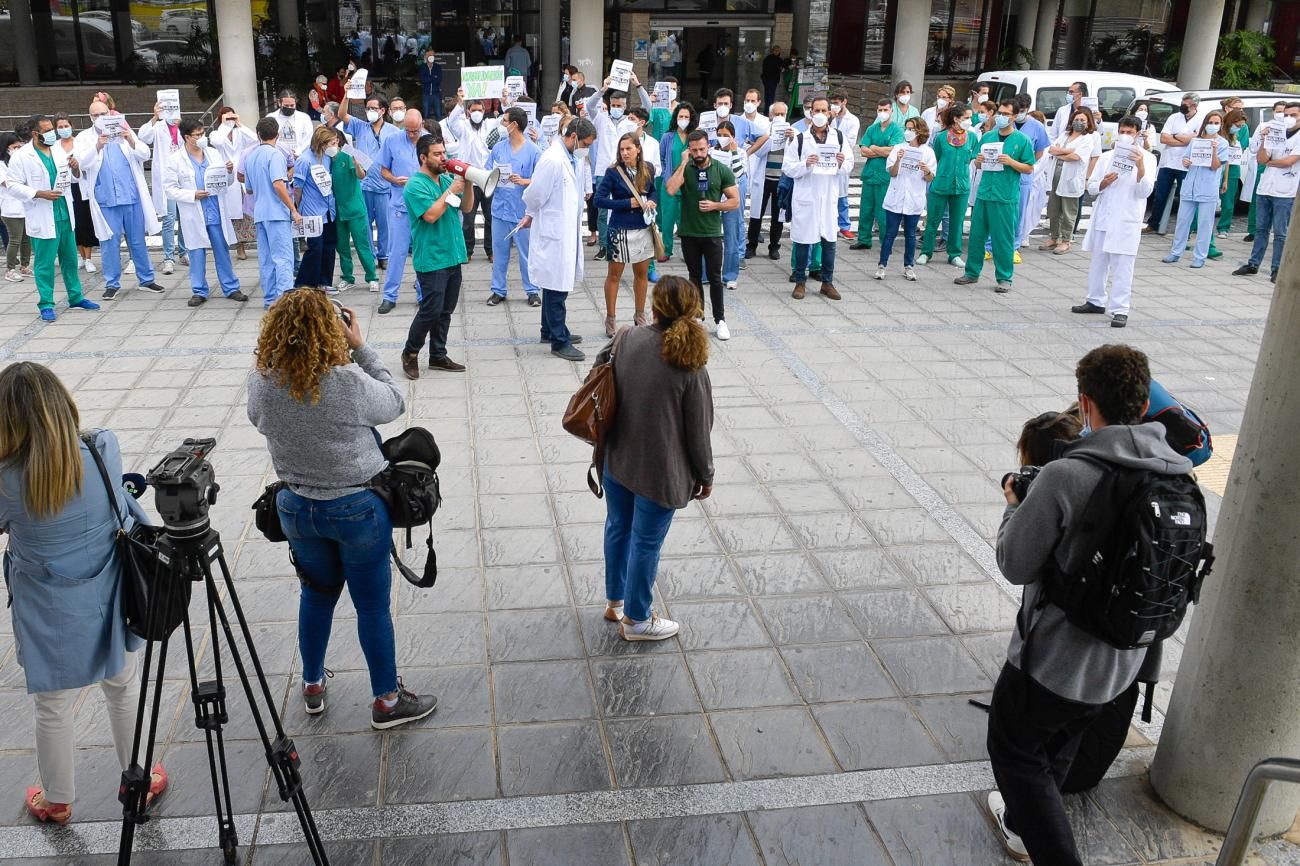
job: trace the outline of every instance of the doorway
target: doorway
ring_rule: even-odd
[[[702,110],[712,106],[714,91],[725,86],[736,92],[735,104],[739,106],[746,88],[761,87],[761,64],[770,47],[772,27],[768,22],[730,26],[717,26],[715,21],[651,22],[650,72],[657,80],[670,75],[678,80],[679,99],[690,102]]]

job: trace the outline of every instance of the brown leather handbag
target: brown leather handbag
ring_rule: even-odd
[[[611,346],[608,360],[593,367],[583,383],[571,398],[563,415],[562,426],[566,431],[593,446],[593,458],[587,474],[588,487],[597,498],[603,498],[603,468],[605,443],[617,412],[617,400],[614,362],[622,340],[629,328],[625,326],[618,331]]]

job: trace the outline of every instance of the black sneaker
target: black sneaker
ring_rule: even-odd
[[[1258,274],[1258,267],[1252,265],[1247,263],[1232,271],[1232,275],[1237,276],[1248,276]]]
[[[599,260],[603,260],[607,259],[607,251],[602,248],[595,253],[595,258]]]
[[[142,283],[139,288],[143,291],[155,294],[162,294],[167,290],[155,282]]]
[[[531,294],[533,295],[528,295],[527,302],[530,307],[541,307],[541,300],[538,294]]]
[[[491,293],[486,302],[486,306],[493,307],[498,306],[504,302],[505,298],[495,293]]]
[[[120,290],[119,287],[110,287],[105,289],[101,299],[105,301],[110,301],[114,300]]]
[[[1270,274],[1270,282],[1275,284],[1277,279],[1278,271],[1273,269]]]
[[[756,248],[747,248],[744,255],[744,259],[752,259],[756,257]]]
[[[1115,314],[1112,318],[1110,325],[1113,328],[1122,328],[1126,326],[1128,319],[1128,314]]]
[[[379,306],[378,313],[382,315],[391,312],[395,307],[395,303],[388,300],[383,300]]]
[[[1077,314],[1101,314],[1105,312],[1105,308],[1090,302],[1085,303],[1071,307],[1071,312]]]
[[[577,345],[582,343],[583,339],[582,335],[572,334],[571,332],[569,339],[570,345]],[[552,342],[549,337],[541,337],[538,343],[548,343]]]
[[[780,252],[779,248],[769,248],[768,258],[771,260],[779,260],[780,256]]]
[[[204,296],[193,294],[187,303],[187,306],[192,307],[197,307],[207,302],[207,298]]]
[[[387,270],[387,258],[381,258],[377,260],[377,265],[380,270]]]
[[[1255,237],[1256,236],[1253,233],[1247,234],[1242,238],[1243,242],[1250,243],[1254,241]]]
[[[406,690],[399,678],[397,700],[391,709],[385,707],[383,701],[377,698],[372,705],[372,714],[371,727],[377,730],[385,730],[428,717],[436,708],[438,701],[436,695],[420,696]]]
[[[237,290],[226,296],[228,300],[243,303],[248,302],[249,297],[241,291]]]

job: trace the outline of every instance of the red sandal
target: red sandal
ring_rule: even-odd
[[[167,789],[169,781],[167,774],[161,762],[156,762],[152,769],[150,789],[146,798],[146,807],[152,804],[155,799],[163,794]]]
[[[42,789],[36,786],[26,788],[26,804],[28,812],[39,822],[51,822],[62,826],[67,824],[71,817],[72,813],[70,804],[57,804],[51,803],[45,799]]]

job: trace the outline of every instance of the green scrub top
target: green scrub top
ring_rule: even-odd
[[[882,127],[878,120],[870,125],[860,139],[859,145],[875,147],[884,146],[892,147],[904,143],[904,131],[902,122],[891,122],[888,127]],[[887,167],[887,157],[873,157],[866,159],[860,176],[864,184],[877,185],[888,185],[891,179]]]
[[[454,181],[454,176],[449,172],[444,173],[436,180],[420,169],[409,181],[402,192],[410,220],[414,270],[418,273],[436,271],[465,263],[467,259],[462,220],[458,209],[447,207],[442,216],[432,223],[425,221],[422,216]]]
[[[970,162],[979,154],[978,141],[975,135],[967,132],[964,146],[957,146],[950,143],[948,130],[943,130],[930,139],[929,143],[936,154],[937,166],[935,177],[930,186],[930,192],[942,195],[969,195],[970,183]]]
[[[349,155],[341,151],[332,159],[331,171],[338,221],[365,217],[367,213],[361,191],[360,182],[355,173],[355,163]]]
[[[1005,165],[1002,171],[980,171],[980,179],[977,194],[977,200],[1004,203],[1020,203],[1020,194],[1021,174]],[[979,144],[1002,142],[1004,153],[1016,161],[1031,165],[1036,161],[1032,143],[1023,133],[1014,130],[1003,138],[996,129],[981,137]]]

